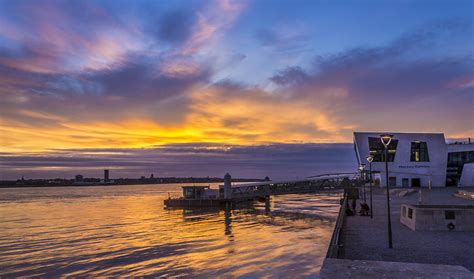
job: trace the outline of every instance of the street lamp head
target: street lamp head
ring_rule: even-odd
[[[366,158],[369,163],[372,163],[374,158],[373,155],[368,155]]]
[[[389,147],[388,146],[390,143],[393,137],[393,135],[387,134],[384,134],[380,135],[380,137],[381,141],[385,147]]]
[[[365,164],[360,164],[359,169],[361,171],[363,171],[365,168]]]

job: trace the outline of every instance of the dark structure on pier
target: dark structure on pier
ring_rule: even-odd
[[[354,172],[344,174],[329,174],[312,177],[299,180],[277,181],[268,181],[231,185],[231,178],[228,173],[225,177],[224,185],[220,185],[218,189],[211,189],[207,186],[187,186],[183,187],[183,197],[179,198],[170,198],[164,201],[166,207],[197,207],[224,206],[237,203],[256,200],[264,200],[276,195],[313,193],[324,190],[340,189],[353,185]]]

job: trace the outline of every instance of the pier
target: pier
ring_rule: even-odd
[[[327,190],[338,190],[353,185],[358,182],[355,179],[357,173],[338,173],[334,174],[325,174],[301,179],[280,181],[268,181],[238,184],[232,185],[230,174],[226,174],[224,185],[220,185],[218,189],[212,189],[207,186],[183,186],[183,196],[179,198],[170,198],[164,201],[165,206],[170,207],[204,207],[225,206],[242,202],[258,200],[266,200],[271,196],[291,194],[301,194],[312,193]]]

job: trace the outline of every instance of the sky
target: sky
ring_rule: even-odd
[[[443,132],[450,139],[474,137],[474,5],[472,1],[393,1],[260,0],[152,1],[46,1],[0,0],[0,179],[70,177],[77,173],[99,177],[103,168],[110,168],[112,177],[138,177],[152,173],[156,176],[223,176],[227,171],[238,177],[261,177],[268,175],[278,178],[300,177],[319,173],[356,170],[352,141],[353,131]]]

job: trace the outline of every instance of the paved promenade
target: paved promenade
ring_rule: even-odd
[[[399,222],[401,203],[417,204],[419,199],[418,193],[411,193],[404,197],[393,195],[391,199],[393,242],[393,249],[388,248],[387,235],[386,198],[384,189],[377,189],[374,193],[373,199],[374,205],[374,218],[362,216],[347,216],[343,231],[343,237],[344,249],[342,258],[352,260],[360,260],[417,263],[452,265],[462,265],[474,273],[474,232],[441,232],[413,231]],[[442,188],[431,190],[429,195],[424,195],[424,203],[443,205],[451,204],[466,205],[474,205],[473,201],[453,197],[452,193],[459,188]],[[474,191],[473,187],[462,190]],[[369,205],[369,196],[367,190],[367,202]],[[421,191],[429,191],[427,188]]]
[[[376,261],[354,260],[326,258],[320,274],[320,279],[338,279],[342,278],[359,279],[409,279],[413,278],[420,279],[474,279],[474,274],[462,266],[446,265],[429,264]]]

